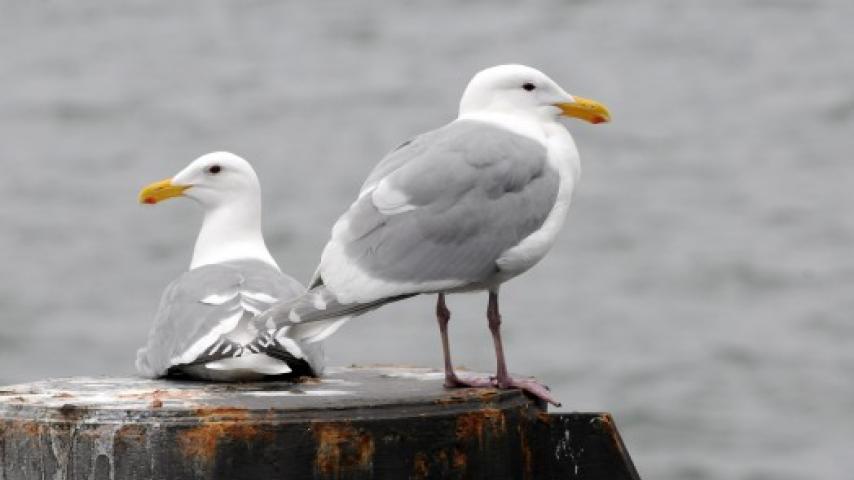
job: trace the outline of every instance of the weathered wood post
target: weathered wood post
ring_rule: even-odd
[[[603,413],[552,414],[520,392],[488,389],[445,390],[441,385],[443,375],[424,368],[334,368],[322,382],[222,384],[146,380],[133,378],[77,378],[50,380],[3,388],[0,393],[0,480],[37,479],[335,479],[520,478],[541,479],[560,478],[618,480],[639,478],[609,414]]]

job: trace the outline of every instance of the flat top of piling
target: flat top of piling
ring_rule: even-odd
[[[499,390],[491,388],[447,389],[443,387],[443,373],[432,369],[390,366],[386,367],[330,367],[322,379],[310,379],[300,382],[271,381],[244,383],[222,383],[169,380],[153,380],[136,377],[79,377],[50,379],[0,388],[0,418],[31,418],[36,415],[65,419],[97,414],[99,421],[111,417],[119,421],[128,416],[175,419],[197,417],[201,412],[229,417],[236,413],[279,418],[378,416],[409,415],[439,411],[468,410],[487,407],[505,408],[530,404],[531,400],[518,390]]]

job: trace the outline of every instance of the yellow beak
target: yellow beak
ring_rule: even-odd
[[[604,105],[596,101],[580,97],[573,96],[575,102],[559,103],[555,105],[561,109],[563,116],[577,118],[595,124],[609,122],[611,119],[610,113]]]
[[[184,191],[191,187],[188,185],[177,185],[172,183],[170,178],[148,185],[141,190],[139,194],[139,203],[154,204],[167,199],[175,197],[182,196]]]

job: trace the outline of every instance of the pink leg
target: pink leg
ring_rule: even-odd
[[[451,359],[448,332],[448,325],[450,318],[450,312],[445,303],[444,293],[439,293],[437,297],[436,314],[442,340],[443,354],[444,358],[445,380],[444,384],[447,388],[468,387],[493,387],[494,385],[491,379],[487,378],[461,378],[455,373]]]
[[[489,326],[493,339],[497,363],[497,367],[496,380],[499,388],[503,389],[514,388],[519,388],[539,398],[556,406],[562,405],[551,394],[548,388],[532,379],[515,379],[509,375],[506,365],[500,332],[501,318],[498,303],[498,291],[490,291],[487,311],[487,315]]]

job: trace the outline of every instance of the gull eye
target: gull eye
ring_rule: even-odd
[[[536,87],[533,83],[527,82],[522,85],[522,88],[527,91],[531,91],[535,89]]]
[[[206,171],[210,174],[215,175],[221,172],[222,168],[220,165],[211,165]]]

